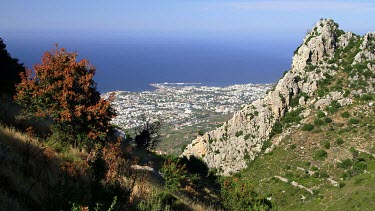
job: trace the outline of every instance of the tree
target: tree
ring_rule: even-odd
[[[20,82],[21,81],[20,76],[19,76],[21,72],[25,72],[25,68],[24,68],[23,64],[19,63],[17,58],[13,58],[11,57],[6,48],[6,46],[1,38],[0,39],[0,70],[2,75],[0,78],[0,92],[9,93],[12,95],[14,94],[16,84]]]
[[[138,148],[143,148],[149,151],[153,149],[160,140],[160,133],[159,133],[161,126],[161,122],[159,121],[152,122],[149,120],[143,115],[141,118],[142,124],[134,129],[136,134],[135,139]]]
[[[33,71],[29,69],[25,72],[21,74],[21,82],[18,84],[15,99],[20,105],[24,107],[24,112],[33,114],[35,116],[52,120],[52,125],[54,130],[64,134],[64,140],[77,146],[77,144],[92,144],[98,141],[104,141],[105,138],[110,128],[110,120],[116,115],[110,104],[110,101],[102,99],[96,88],[96,83],[92,80],[95,73],[95,68],[90,65],[89,61],[85,59],[77,61],[77,53],[73,52],[67,52],[64,48],[60,48],[56,44],[56,48],[50,52],[45,52],[42,58],[42,63],[33,66]]]

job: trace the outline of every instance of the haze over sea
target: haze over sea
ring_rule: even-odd
[[[149,83],[174,82],[199,82],[206,85],[221,86],[249,83],[265,83],[276,82],[285,70],[289,69],[293,52],[301,38],[285,40],[263,37],[221,38],[213,39],[194,37],[153,36],[153,37],[122,35],[100,36],[81,36],[73,37],[68,35],[63,38],[36,36],[21,36],[3,37],[12,56],[18,58],[28,67],[41,62],[40,58],[45,51],[53,49],[55,42],[71,51],[77,51],[80,58],[87,58],[97,69],[95,80],[98,84],[98,89],[102,92],[118,90],[135,91],[153,90]]]
[[[375,5],[373,0],[362,0],[358,1],[348,0],[321,0],[309,1],[287,0],[256,0],[252,1],[206,0],[173,1],[169,0],[137,1],[99,1],[89,4],[85,1],[53,1],[37,0],[31,1],[13,0],[5,2],[0,9],[0,37],[3,38],[12,56],[18,58],[27,66],[40,62],[43,52],[53,49],[56,42],[69,50],[76,50],[81,58],[86,58],[98,69],[95,79],[101,92],[116,90],[140,91],[152,89],[148,84],[166,82],[196,82],[219,86],[246,83],[263,83],[276,82],[285,70],[289,70],[293,52],[301,42],[307,30],[321,18],[333,18],[336,22],[346,24],[339,27],[345,30],[349,29],[361,35],[375,28],[374,16]]]

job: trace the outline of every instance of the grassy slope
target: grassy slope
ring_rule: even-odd
[[[315,128],[307,132],[297,121],[291,129],[291,133],[282,138],[281,142],[271,153],[262,155],[250,164],[248,168],[237,176],[252,182],[256,191],[267,197],[271,197],[281,210],[373,210],[375,203],[375,194],[374,190],[375,184],[375,106],[369,106],[369,102],[374,102],[375,96],[371,91],[365,97],[351,96],[354,100],[352,105],[331,110],[322,107],[320,111],[328,111],[326,117],[317,117],[318,110],[312,107],[303,109],[310,109],[310,114],[306,119],[302,120],[304,124],[311,123]],[[324,81],[319,83],[319,88],[313,99],[333,91],[348,92],[360,89],[365,90],[375,76],[375,73],[366,68],[367,64],[351,65],[352,57],[357,53],[361,37],[357,42],[353,42],[345,49],[339,50],[331,60],[327,59],[328,63],[332,64],[331,68],[337,70],[337,74]],[[350,159],[368,167],[356,170],[359,165],[352,164],[346,168],[339,167],[344,159]],[[311,194],[305,190],[292,186],[291,180],[313,190],[314,194]],[[326,177],[331,178],[341,184],[336,188]],[[274,177],[279,176],[289,179],[288,184]],[[355,75],[359,76],[359,80],[348,80]],[[317,67],[308,67],[311,71],[316,71]],[[348,176],[348,172],[357,171],[352,176]],[[323,153],[323,149],[328,155],[318,154],[318,150]],[[297,168],[303,168],[310,171],[312,175],[305,171]],[[325,122],[327,116],[333,122]],[[350,117],[343,115],[344,111],[348,113]],[[280,137],[275,135],[273,142]],[[316,119],[322,120],[319,125]],[[374,64],[374,60],[368,62]],[[340,62],[339,58],[343,58]]]
[[[80,168],[80,163],[87,157],[87,153],[80,152],[69,147],[67,148],[62,146],[57,143],[52,144],[44,141],[42,142],[25,134],[0,125],[0,210],[26,210],[30,208],[37,210],[42,209],[53,209],[58,208],[64,210],[69,209],[72,205],[72,200],[86,201],[78,196],[74,198],[74,194],[85,195],[93,194],[84,190],[88,190],[90,180],[86,174],[81,174],[77,177],[69,178],[64,177],[65,173],[61,168],[63,163],[67,162],[72,163],[75,168]],[[164,181],[158,173],[154,173],[143,170],[138,170],[131,175],[136,178],[132,192],[131,203],[135,206],[142,201],[148,203],[154,208],[160,206],[160,199],[156,198],[165,193]],[[177,201],[184,210],[217,210],[217,206],[213,205],[217,197],[208,189],[211,187],[201,187],[206,184],[199,179],[193,184],[189,182],[181,189],[173,194]],[[151,165],[157,172],[166,158],[151,154],[146,153],[142,150],[136,150],[134,149],[127,154],[135,160],[139,160],[138,165]],[[54,189],[64,188],[61,194],[70,194],[71,198],[61,195],[60,204],[56,204],[56,199],[48,200],[48,196],[51,196],[51,186]],[[25,167],[25,159],[24,155],[28,141],[30,141],[30,148],[33,153],[30,159],[28,167]],[[62,180],[68,185],[63,186],[59,185]],[[26,169],[31,169],[26,173]],[[42,170],[43,174],[38,173]],[[50,201],[53,205],[47,203]],[[190,177],[186,179],[190,181]]]

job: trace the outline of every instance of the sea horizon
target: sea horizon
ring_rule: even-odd
[[[63,47],[70,51],[77,51],[79,59],[87,58],[96,69],[95,81],[100,92],[105,93],[116,90],[137,92],[150,91],[154,89],[150,84],[167,82],[172,83],[201,83],[211,86],[226,86],[238,84],[254,84],[275,83],[282,75],[284,71],[289,69],[294,49],[298,47],[294,42],[284,42],[280,39],[262,39],[258,37],[254,39],[230,39],[226,38],[208,39],[198,39],[159,37],[140,38],[134,37],[108,37],[104,38],[99,36],[88,39],[76,38],[49,38],[34,36],[25,39],[20,36],[3,38],[11,55],[19,59],[26,67],[30,68],[35,64],[40,63],[43,52],[55,49],[55,43],[59,43],[59,47]]]

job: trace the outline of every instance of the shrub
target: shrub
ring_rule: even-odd
[[[349,121],[350,124],[358,124],[359,122],[360,121],[356,118],[350,118]]]
[[[329,149],[330,147],[330,142],[326,140],[324,141],[323,141],[322,145],[323,145],[325,149]]]
[[[243,158],[245,159],[243,160],[249,161],[250,159],[250,154],[249,156],[248,152],[245,153]]]
[[[329,123],[333,122],[332,121],[332,119],[328,117],[325,117],[324,120],[324,122]]]
[[[299,104],[299,100],[298,96],[293,97],[290,101],[290,106],[293,107],[297,107]]]
[[[344,93],[343,97],[345,97],[345,98],[349,96],[350,94],[349,90],[346,90]]]
[[[273,127],[270,135],[271,137],[275,135],[275,134],[279,134],[282,133],[282,128],[283,130],[282,124],[280,122],[276,122]]]
[[[326,171],[322,171],[320,172],[319,173],[319,178],[329,178],[329,176],[327,172]]]
[[[325,150],[321,149],[317,151],[314,153],[314,159],[317,160],[325,160],[326,157],[327,159],[328,154]]]
[[[326,122],[321,119],[315,119],[314,121],[314,125],[317,126],[321,126],[326,124]]]
[[[326,116],[324,112],[319,110],[317,112],[317,117],[320,118],[325,117]]]
[[[302,128],[303,131],[310,131],[314,129],[314,125],[310,124],[304,124]]]
[[[184,204],[175,197],[170,193],[165,191],[158,193],[154,190],[151,194],[150,198],[147,199],[149,200],[143,200],[138,204],[137,205],[137,209],[135,209],[141,211],[160,210],[184,210],[185,208]]]
[[[341,145],[345,142],[344,141],[342,138],[336,138],[336,142],[335,140],[336,145]]]
[[[312,171],[316,171],[320,169],[319,168],[315,166],[314,165],[311,169]]]
[[[338,103],[339,102],[335,100],[333,101],[332,101],[330,105],[326,107],[326,109],[329,113],[333,114],[333,113],[337,112],[337,110],[342,106]]]
[[[200,130],[199,129],[198,134],[200,136],[202,136],[206,133],[204,131]]]
[[[178,190],[181,186],[181,180],[185,179],[186,171],[186,166],[180,164],[172,159],[167,159],[162,166],[160,170],[165,180],[165,186],[169,192],[173,192]]]
[[[359,154],[359,151],[354,148],[355,147],[350,147],[349,150],[353,157],[353,158],[357,158]]]
[[[338,163],[338,167],[341,168],[348,169],[352,166],[353,162],[352,163],[351,159],[344,159],[346,160],[342,160],[341,163]]]
[[[372,95],[368,94],[363,94],[360,99],[364,101],[369,101],[374,99],[374,97]]]
[[[343,182],[339,182],[339,188],[343,188],[346,184]]]
[[[186,148],[187,146],[185,143],[182,147],[181,145],[181,148],[180,148],[183,153]]]
[[[303,110],[303,108],[298,108],[298,109],[288,112],[287,112],[282,120],[283,123],[298,123],[302,118],[299,116]]]
[[[360,162],[356,162],[353,166],[353,173],[356,174],[363,173],[363,171],[367,169],[367,164],[365,162],[361,161]]]
[[[243,131],[237,131],[235,134],[236,137],[242,136],[243,135]]]
[[[160,121],[151,122],[151,120],[147,119],[146,116],[142,115],[141,118],[141,124],[137,127],[135,129],[136,136],[135,137],[135,144],[136,142],[138,148],[143,148],[149,151],[155,148],[156,145],[161,141],[160,136],[160,130],[162,125]]]
[[[191,173],[198,174],[202,176],[202,177],[206,177],[208,175],[209,169],[206,164],[203,160],[194,156],[191,156],[188,158],[185,156],[180,159],[179,164],[183,165],[181,166],[186,166],[186,169]]]
[[[325,95],[324,91],[320,89],[320,90],[317,91],[317,93],[319,97],[323,97]]]
[[[342,113],[341,116],[343,118],[349,118],[350,116],[349,112],[347,111],[346,111]]]
[[[272,144],[272,143],[269,139],[267,142],[266,140],[263,144],[262,149],[263,151],[270,147]]]
[[[224,179],[221,188],[221,199],[226,210],[270,210],[272,207],[272,203],[266,199],[259,196],[254,190],[249,180],[242,180],[236,177],[229,178]]]

